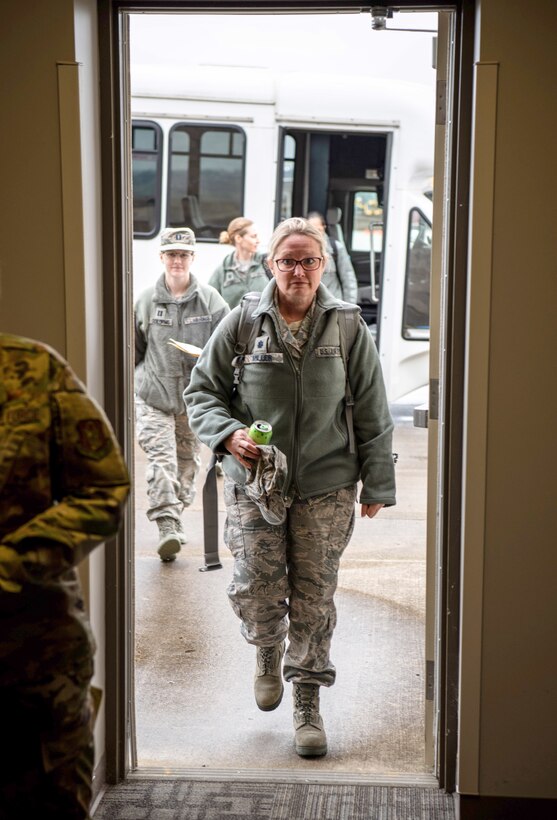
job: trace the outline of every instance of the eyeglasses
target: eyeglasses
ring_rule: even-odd
[[[274,261],[279,271],[284,272],[294,272],[299,263],[305,272],[311,272],[317,270],[323,260],[323,257],[308,257],[300,260],[291,258],[275,259]]]

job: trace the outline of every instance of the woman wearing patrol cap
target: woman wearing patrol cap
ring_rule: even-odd
[[[173,561],[185,540],[180,513],[194,500],[194,483],[200,465],[198,440],[190,430],[182,396],[188,383],[195,358],[174,347],[169,341],[173,340],[203,348],[215,328],[229,310],[228,305],[213,287],[200,283],[190,271],[195,255],[195,234],[189,227],[164,229],[160,239],[160,259],[165,269],[155,284],[141,293],[135,304],[136,424],[139,443],[148,458],[147,480],[149,505],[146,516],[157,523],[160,538],[157,550],[163,562]]]
[[[246,640],[256,646],[255,702],[262,711],[276,709],[283,695],[282,677],[293,684],[295,749],[304,758],[327,754],[327,741],[319,708],[319,686],[332,686],[336,673],[329,654],[336,618],[334,598],[341,556],[353,532],[357,483],[361,481],[361,517],[373,518],[382,507],[396,504],[392,444],[392,425],[377,350],[358,309],[334,298],[321,282],[327,256],[324,235],[303,218],[290,218],[279,224],[270,241],[268,262],[273,275],[254,310],[250,345],[240,353],[242,307],[232,310],[214,334],[199,358],[185,394],[191,428],[216,454],[222,454],[225,474],[224,494],[227,511],[225,540],[234,557],[234,571],[228,594]],[[287,520],[271,523],[247,489],[253,465],[262,455],[247,433],[251,422],[263,419],[272,426],[273,443],[286,457],[286,477],[281,490]],[[354,321],[347,357],[343,352],[348,336],[342,330],[347,311]],[[236,389],[231,387],[239,368]]]

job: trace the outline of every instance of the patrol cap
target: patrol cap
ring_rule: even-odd
[[[175,250],[190,251],[195,251],[195,234],[190,228],[184,227],[179,228],[168,228],[161,232],[160,239],[160,246],[159,250],[162,252]]]

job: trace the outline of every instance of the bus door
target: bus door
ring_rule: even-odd
[[[276,222],[291,216],[303,216],[312,211],[320,212],[326,219],[330,237],[344,244],[352,261],[358,283],[358,302],[365,320],[377,338],[383,251],[382,240],[386,161],[388,146],[388,135],[382,133],[312,130],[297,128],[281,128],[279,143],[279,166]]]
[[[432,203],[430,197],[418,191],[406,191],[397,193],[397,209],[392,211],[384,235],[385,254],[380,289],[378,346],[383,373],[390,401],[397,401],[421,388],[425,389],[429,379],[430,289],[432,238]]]
[[[335,206],[329,209],[329,221],[342,212],[342,233],[358,278],[358,303],[378,347],[389,400],[395,401],[425,386],[428,381],[432,202],[428,192],[396,190],[391,196],[388,208],[384,193],[388,188],[388,181],[377,180],[374,185],[360,184],[355,188],[346,181],[344,189],[331,190],[331,200]]]
[[[378,179],[373,184],[361,182],[354,188],[350,182],[346,182],[344,190],[337,187],[330,192],[331,207],[327,210],[327,219],[330,233],[343,241],[349,253],[358,280],[358,303],[362,311],[362,316],[369,327],[378,346],[382,274],[384,259],[383,237],[384,229],[384,212],[383,181]]]

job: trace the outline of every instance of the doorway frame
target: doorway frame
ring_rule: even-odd
[[[447,217],[447,252],[449,276],[447,281],[442,370],[445,378],[445,400],[440,410],[442,460],[440,480],[443,495],[440,510],[441,571],[439,594],[439,711],[437,719],[437,762],[435,774],[441,788],[450,793],[455,790],[458,732],[460,600],[461,504],[462,495],[464,371],[466,309],[475,6],[474,0],[458,0],[452,3],[400,0],[390,8],[429,11],[446,10],[455,12],[454,68],[452,93],[454,117],[450,162],[450,189],[452,194]],[[122,12],[160,12],[197,11],[217,14],[242,10],[252,12],[366,11],[373,2],[310,0],[299,2],[280,0],[228,0],[192,2],[185,0],[98,0],[103,238],[103,294],[105,359],[113,364],[105,369],[105,405],[118,438],[131,453],[129,418],[133,408],[130,359],[134,347],[130,339],[131,294],[129,262],[131,258],[131,237],[125,237],[126,205],[123,182],[131,172],[126,159],[126,128],[130,115],[125,93],[129,81],[120,58],[126,33],[121,27]],[[128,661],[132,652],[129,622],[133,612],[133,557],[132,533],[128,527],[121,535],[119,548],[106,555],[106,783],[115,784],[124,780],[131,769],[130,729],[133,725],[133,681]]]

